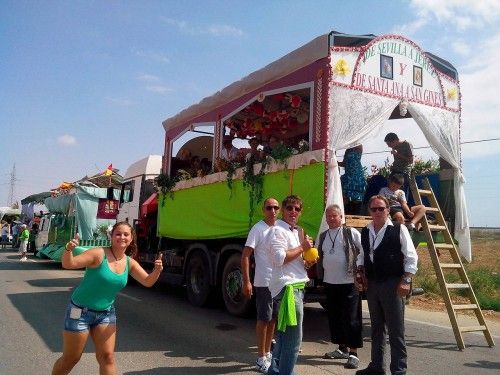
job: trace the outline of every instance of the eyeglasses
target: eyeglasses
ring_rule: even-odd
[[[379,211],[380,212],[384,211],[387,207],[370,207],[370,211],[373,212]]]
[[[265,206],[265,209],[269,211],[272,210],[276,210],[276,211],[280,209],[280,207],[278,206]]]
[[[301,208],[297,206],[287,206],[284,208],[288,211],[290,211],[301,212]]]

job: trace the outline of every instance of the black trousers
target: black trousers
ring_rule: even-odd
[[[326,297],[327,299],[327,312],[332,344],[345,345],[350,348],[360,348],[363,346],[362,335],[362,325],[361,296],[354,286],[354,284],[332,284],[324,283]]]
[[[382,370],[385,366],[384,358],[387,335],[388,333],[389,338],[391,359],[390,366],[391,374],[396,375],[405,375],[407,370],[407,355],[405,339],[404,315],[405,303],[404,298],[397,296],[397,290],[400,282],[400,278],[391,278],[385,281],[368,280],[367,299],[370,315],[372,332],[371,335],[372,340],[371,353],[371,367],[376,370]]]

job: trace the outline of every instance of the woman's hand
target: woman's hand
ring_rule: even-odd
[[[65,249],[67,252],[71,252],[79,245],[79,241],[80,239],[79,233],[76,233],[74,238],[67,243],[65,247]]]
[[[153,271],[157,271],[159,274],[163,269],[163,262],[162,257],[164,256],[160,253],[159,253],[155,260],[154,267]]]

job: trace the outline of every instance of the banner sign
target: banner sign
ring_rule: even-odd
[[[332,65],[333,81],[370,93],[418,102],[431,106],[440,107],[451,106],[449,102],[456,98],[451,95],[445,96],[441,74],[437,72],[429,58],[416,44],[409,40],[396,35],[386,35],[374,39],[364,47],[352,48],[349,53],[348,48],[333,48],[332,57]],[[353,55],[357,55],[355,63],[351,66]],[[451,104],[452,108],[457,106]]]
[[[116,219],[116,218],[118,214],[118,200],[110,200],[103,198],[99,199],[99,200],[97,212],[97,216],[95,216],[99,219]]]

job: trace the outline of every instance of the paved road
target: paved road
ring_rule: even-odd
[[[229,316],[219,307],[200,309],[190,306],[181,290],[158,285],[150,289],[131,284],[120,295],[116,304],[118,316],[117,362],[120,374],[147,375],[174,374],[256,374],[251,365],[255,359],[254,332],[254,321]],[[58,264],[37,259],[21,263],[11,249],[0,251],[0,315],[0,374],[7,375],[49,374],[53,363],[60,354],[62,344],[61,337],[62,316],[72,287],[77,284],[83,272],[61,270]],[[440,315],[408,311],[407,332],[410,374],[500,374],[500,349],[487,347],[482,336],[470,333],[466,338],[467,350],[458,352],[448,321]],[[353,374],[354,370],[346,370],[339,361],[321,359],[322,354],[333,347],[328,342],[326,317],[319,305],[308,305],[305,314],[303,350],[297,368],[297,374]],[[89,344],[80,362],[71,374],[77,375],[98,374],[91,343]],[[369,318],[364,316],[365,346],[360,352],[361,361],[365,364],[369,356]],[[498,324],[494,331],[496,342],[500,342]]]

